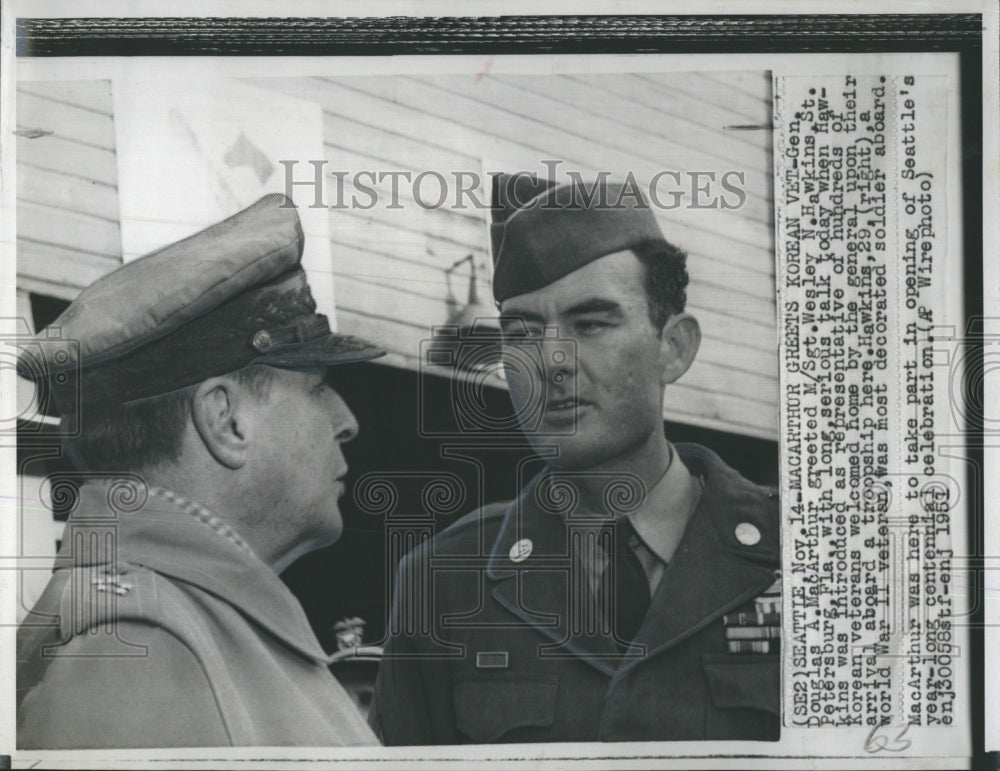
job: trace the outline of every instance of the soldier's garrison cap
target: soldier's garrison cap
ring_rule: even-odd
[[[590,183],[575,181],[561,185],[526,174],[500,175],[493,176],[491,242],[494,267],[493,290],[497,302],[544,287],[601,257],[648,242],[666,240],[647,202],[636,186],[602,179]]]
[[[75,341],[72,346],[35,345],[32,349],[45,360],[20,359],[21,374],[35,379],[48,378],[61,413],[67,414],[78,403],[109,406],[159,395],[257,363],[290,368],[321,367],[366,360],[382,355],[385,351],[361,339],[331,332],[327,317],[318,313],[301,263],[304,237],[296,209],[285,195],[270,194],[233,216],[191,236],[120,267],[84,289],[53,324],[63,341]],[[52,339],[45,331],[36,340]]]

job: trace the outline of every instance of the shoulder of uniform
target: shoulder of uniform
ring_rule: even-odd
[[[439,538],[443,540],[459,536],[476,526],[493,521],[500,522],[512,501],[503,501],[485,505],[470,512],[459,519],[439,534]]]
[[[482,539],[492,540],[511,501],[503,501],[482,506],[468,513],[404,556],[405,561],[421,560],[427,557],[433,549],[433,554],[469,554],[478,549]]]
[[[730,549],[754,561],[778,565],[780,553],[780,515],[778,493],[774,488],[760,485],[747,479],[707,448],[692,444],[677,444],[677,449],[682,459],[691,471],[703,481],[701,509],[710,517],[722,543]]]
[[[125,621],[142,622],[159,625],[162,620],[161,603],[162,583],[156,573],[145,567],[123,562],[112,564],[75,567],[64,572],[59,603],[59,615],[64,639],[92,628]]]

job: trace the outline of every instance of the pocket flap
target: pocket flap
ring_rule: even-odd
[[[453,696],[458,730],[474,741],[485,743],[493,742],[511,730],[528,727],[550,727],[554,719],[558,676],[524,672],[491,672],[488,676],[480,673],[462,673],[456,679]]]
[[[780,715],[780,658],[776,655],[764,655],[704,654],[702,660],[711,702],[715,708],[738,708],[762,710],[776,715]]]

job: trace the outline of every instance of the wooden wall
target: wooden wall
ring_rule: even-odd
[[[116,156],[110,81],[72,81],[64,82],[24,82],[17,87],[17,234],[18,284],[21,289],[67,299],[121,262]]]
[[[689,308],[701,320],[705,341],[693,369],[667,392],[665,418],[775,440],[778,396],[774,288],[769,74],[758,72],[707,74],[619,74],[547,76],[454,76],[315,78],[249,81],[257,85],[319,102],[324,110],[327,170],[346,172],[348,182],[358,170],[421,172],[525,170],[543,172],[542,159],[557,159],[586,176],[606,168],[621,176],[632,170],[641,181],[662,169],[745,173],[746,205],[732,211],[679,209],[662,212],[661,224],[668,238],[689,252]],[[471,252],[479,265],[480,297],[490,301],[486,210],[422,209],[406,196],[411,186],[401,183],[400,209],[330,210],[338,313],[341,329],[381,340],[394,353],[392,363],[416,368],[420,343],[433,325],[447,322],[445,267]],[[453,277],[453,290],[462,303],[468,286],[467,270]],[[428,182],[423,198],[433,200],[438,187]],[[390,197],[389,180],[377,188],[384,199]],[[311,178],[304,163],[297,180]],[[344,200],[354,192],[348,183]]]
[[[641,180],[662,169],[745,172],[746,205],[733,211],[678,209],[660,214],[666,236],[689,252],[689,308],[701,321],[705,340],[693,369],[667,392],[666,419],[769,439],[777,438],[777,390],[770,141],[770,125],[770,80],[765,72],[703,74],[637,74],[368,77],[253,79],[247,83],[319,103],[324,111],[324,143],[328,170],[355,171],[463,171],[538,170],[542,159],[557,159],[586,175],[608,168],[618,177],[631,170]],[[120,262],[116,160],[110,81],[52,83],[26,82],[18,86],[18,277],[20,289],[67,298]],[[491,306],[486,209],[422,208],[409,197],[410,185],[401,183],[398,210],[384,206],[389,182],[379,186],[380,204],[368,210],[330,209],[330,219],[339,329],[375,339],[391,350],[386,364],[417,368],[421,341],[449,318],[447,267],[471,253],[478,267],[480,297]],[[468,265],[452,275],[452,294],[463,304],[468,290]],[[308,159],[303,158],[295,178],[309,178]],[[424,198],[434,198],[436,186],[428,180]]]

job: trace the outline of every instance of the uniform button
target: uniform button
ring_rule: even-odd
[[[522,562],[528,558],[532,552],[533,548],[533,542],[529,539],[525,538],[514,543],[509,552],[509,556],[512,562],[518,563]]]
[[[262,353],[268,351],[272,346],[272,339],[269,333],[265,330],[259,330],[253,337],[252,344],[255,350]]]
[[[761,538],[761,532],[753,523],[743,522],[736,526],[735,531],[735,535],[738,542],[745,546],[753,546],[760,542]]]

